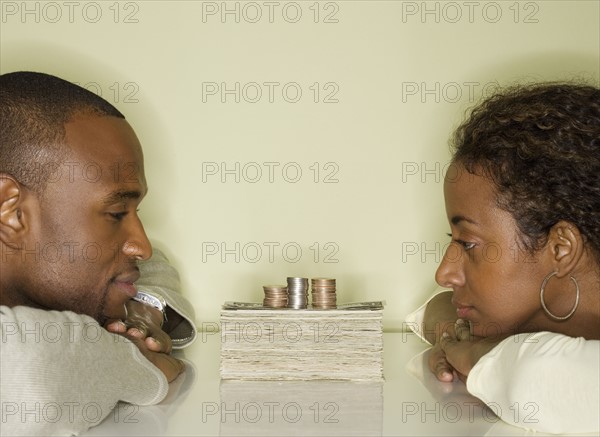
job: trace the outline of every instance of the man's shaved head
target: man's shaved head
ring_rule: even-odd
[[[32,72],[15,72],[0,75],[0,172],[10,175],[24,186],[38,194],[42,193],[54,169],[62,163],[68,151],[64,141],[65,133],[65,124],[78,115],[92,115],[125,118],[114,106],[95,94],[75,84],[47,74]]]

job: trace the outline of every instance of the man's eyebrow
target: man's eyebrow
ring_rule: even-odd
[[[457,225],[461,222],[464,221],[471,224],[478,226],[479,224],[473,220],[467,217],[460,215],[456,215],[451,218],[451,222],[453,225]]]
[[[130,200],[134,200],[141,199],[142,195],[141,191],[137,190],[125,190],[121,191],[117,191],[113,192],[108,195],[103,199],[103,203],[108,205],[124,201]]]

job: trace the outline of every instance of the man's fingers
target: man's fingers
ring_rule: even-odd
[[[160,329],[157,329],[152,332],[151,331],[146,339],[146,343],[150,350],[161,352],[169,354],[172,350],[172,340],[170,336],[166,333]]]
[[[127,331],[127,328],[125,324],[120,320],[109,320],[105,325],[105,329],[112,333],[123,334]]]
[[[145,339],[148,333],[148,329],[144,326],[134,326],[136,327],[132,327],[127,330],[127,334],[130,336],[141,339]]]
[[[144,321],[138,320],[133,320],[127,331],[126,335],[144,341],[149,350],[155,352],[170,353],[172,349],[172,341],[169,335],[163,331],[160,327],[154,326],[148,326]]]
[[[179,373],[182,373],[185,369],[185,364],[183,361],[176,358],[174,358],[176,361],[176,363]]]
[[[185,370],[185,366],[184,362],[169,355],[162,354],[158,354],[156,359],[154,363],[165,375],[168,381],[171,382]]]
[[[143,355],[164,374],[168,381],[169,382],[173,381],[175,378],[185,370],[185,366],[184,362],[168,354],[151,350],[148,347],[148,342],[150,338],[143,340],[135,338],[131,338],[131,340],[138,348]]]
[[[162,350],[163,348],[162,344],[157,340],[153,337],[147,337],[145,340],[145,344],[148,349],[154,352],[162,352],[166,353],[168,352]]]
[[[155,337],[145,337],[145,343],[149,350],[156,352],[160,352],[168,354],[171,353],[172,347],[172,342],[168,336],[157,336]]]

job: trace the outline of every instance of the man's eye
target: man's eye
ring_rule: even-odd
[[[127,214],[127,212],[120,212],[116,213],[109,213],[109,215],[113,218],[118,221],[122,220]]]

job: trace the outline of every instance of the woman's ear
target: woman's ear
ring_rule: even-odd
[[[560,278],[566,276],[572,272],[584,253],[584,239],[577,226],[565,221],[559,221],[550,230],[546,247],[551,251],[551,256],[552,262],[555,266],[556,276]]]
[[[18,243],[22,235],[28,228],[26,225],[27,215],[24,211],[23,198],[25,194],[22,187],[13,177],[0,172],[0,241],[9,246],[13,246]]]

